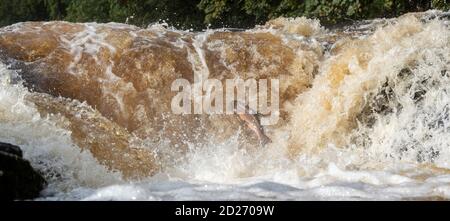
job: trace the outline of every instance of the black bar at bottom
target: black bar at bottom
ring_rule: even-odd
[[[444,214],[450,211],[450,202],[419,202],[415,201],[401,202],[332,202],[328,201],[324,202],[297,202],[251,201],[247,202],[237,201],[195,201],[183,202],[179,201],[147,202],[37,202],[25,201],[21,202],[0,203],[0,210],[2,214],[9,213],[17,218],[24,215],[33,218],[39,218],[60,220],[71,219],[83,219],[97,217],[106,218],[108,217],[118,219],[135,220],[148,220],[152,217],[185,218],[196,218],[200,219],[221,218],[266,218],[289,217],[301,217],[312,216],[316,218],[355,218],[354,215],[363,213],[365,218],[382,219],[389,217],[394,213],[399,215],[403,218],[409,217],[416,218],[422,217],[429,219],[433,215]]]

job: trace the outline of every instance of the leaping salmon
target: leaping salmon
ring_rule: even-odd
[[[244,122],[248,128],[252,130],[257,136],[259,140],[261,145],[264,146],[267,144],[272,142],[270,138],[264,133],[264,130],[260,122],[259,118],[257,114],[251,114],[253,113],[257,113],[252,111],[251,110],[248,106],[244,106],[244,105],[237,101],[235,101],[234,104],[236,109],[235,113],[240,119],[240,120]]]

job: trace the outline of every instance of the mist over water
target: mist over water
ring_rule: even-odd
[[[330,30],[321,26],[318,21],[302,18],[291,19],[279,18],[252,29],[240,31],[222,29],[193,32],[177,30],[156,24],[143,29],[123,24],[69,23],[63,22],[21,23],[0,29],[0,141],[21,145],[25,156],[50,181],[40,200],[189,200],[196,199],[211,200],[224,199],[261,200],[438,199],[448,199],[450,195],[450,32],[448,12],[429,11],[425,13],[403,15],[398,18],[356,22],[352,25]],[[280,106],[281,118],[278,124],[265,127],[266,134],[273,142],[261,148],[255,135],[233,115],[174,115],[170,109],[170,102],[175,93],[170,90],[172,81],[179,78],[186,78],[195,86],[195,79],[262,79],[275,78],[280,80]]]

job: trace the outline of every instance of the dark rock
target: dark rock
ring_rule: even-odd
[[[17,146],[12,145],[7,143],[4,143],[0,142],[0,151],[3,152],[9,153],[15,155],[19,157],[23,157],[23,154],[21,149]]]
[[[38,197],[41,190],[45,187],[46,183],[45,179],[37,172],[32,167],[28,161],[22,158],[22,152],[20,148],[10,144],[0,143],[0,201],[11,200],[19,200],[30,199]]]

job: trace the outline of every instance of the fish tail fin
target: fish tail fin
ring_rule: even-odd
[[[264,134],[262,134],[260,141],[261,145],[264,146],[272,142],[272,141],[269,137]]]

